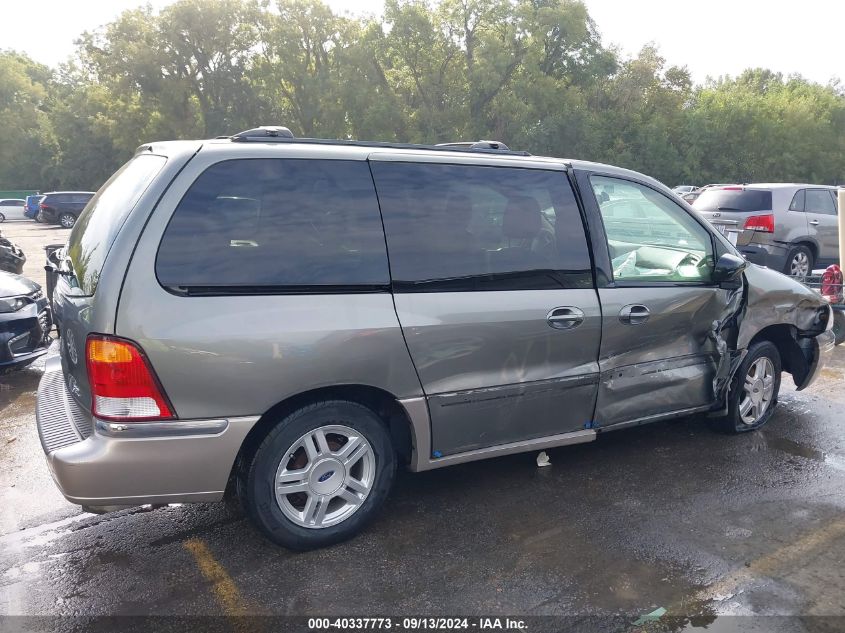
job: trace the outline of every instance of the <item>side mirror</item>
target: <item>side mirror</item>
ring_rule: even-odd
[[[748,263],[745,259],[736,255],[729,253],[724,253],[718,259],[713,270],[713,281],[719,283],[733,280],[747,267]]]

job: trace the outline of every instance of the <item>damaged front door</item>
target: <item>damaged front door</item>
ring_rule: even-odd
[[[714,402],[713,379],[720,359],[712,329],[724,316],[732,293],[712,282],[714,256],[711,236],[701,222],[671,199],[648,185],[620,178],[594,174],[590,178],[590,188],[602,217],[613,276],[612,282],[598,289],[602,310],[602,338],[599,362],[601,374],[595,424],[600,427],[640,422],[665,415],[709,407]]]

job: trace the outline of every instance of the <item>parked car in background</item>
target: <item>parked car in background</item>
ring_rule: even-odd
[[[726,184],[709,184],[698,188],[690,192],[685,193],[681,195],[682,199],[688,203],[693,204],[701,195],[705,191],[712,188],[726,186]]]
[[[2,230],[0,232],[0,271],[4,271],[12,273],[20,274],[26,261],[26,256],[20,247],[3,236]]]
[[[40,203],[44,196],[43,194],[37,194],[33,195],[27,196],[25,203],[24,215],[28,218],[34,220],[39,221]]]
[[[36,283],[22,276],[0,271],[0,373],[27,365],[47,352],[50,343],[51,315],[47,300],[40,286]]]
[[[678,185],[680,186],[672,187],[672,191],[679,195],[696,191],[697,187],[693,185]]]
[[[694,202],[694,209],[724,233],[731,231],[739,232],[736,239],[737,248],[748,260],[793,276],[804,277],[817,267],[824,267],[838,261],[838,222],[836,188],[821,185],[772,183],[763,184],[734,185],[709,189]]]
[[[0,199],[0,222],[3,222],[7,220],[22,220],[27,218],[24,214],[25,200],[21,199]]]
[[[72,228],[80,214],[90,200],[94,196],[94,192],[79,192],[66,191],[62,192],[46,192],[40,203],[40,213],[44,222],[58,224],[65,228]]]

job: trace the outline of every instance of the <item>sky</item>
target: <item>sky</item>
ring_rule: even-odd
[[[804,0],[800,3],[776,0],[587,0],[586,4],[602,35],[604,43],[616,45],[627,55],[636,54],[645,43],[655,42],[668,64],[687,65],[695,82],[702,82],[709,76],[736,75],[747,67],[764,67],[787,74],[798,73],[811,80],[824,84],[837,76],[845,82],[845,3],[841,0]],[[72,53],[75,39],[85,30],[92,30],[112,20],[123,10],[141,5],[145,0],[0,0],[0,24],[4,25],[0,39],[0,48],[10,48],[25,52],[38,61],[55,67]],[[378,14],[383,2],[359,0],[328,0],[328,4],[340,12]],[[173,0],[146,0],[155,8],[161,8]]]

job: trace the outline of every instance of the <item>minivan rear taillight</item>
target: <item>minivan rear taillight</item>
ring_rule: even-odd
[[[92,398],[92,414],[97,418],[116,421],[147,421],[172,419],[176,416],[145,355],[135,343],[121,338],[93,334],[89,336],[86,343],[86,363]]]
[[[774,233],[775,229],[774,214],[767,214],[765,215],[752,216],[746,219],[743,228],[745,230],[752,230],[770,233]]]

